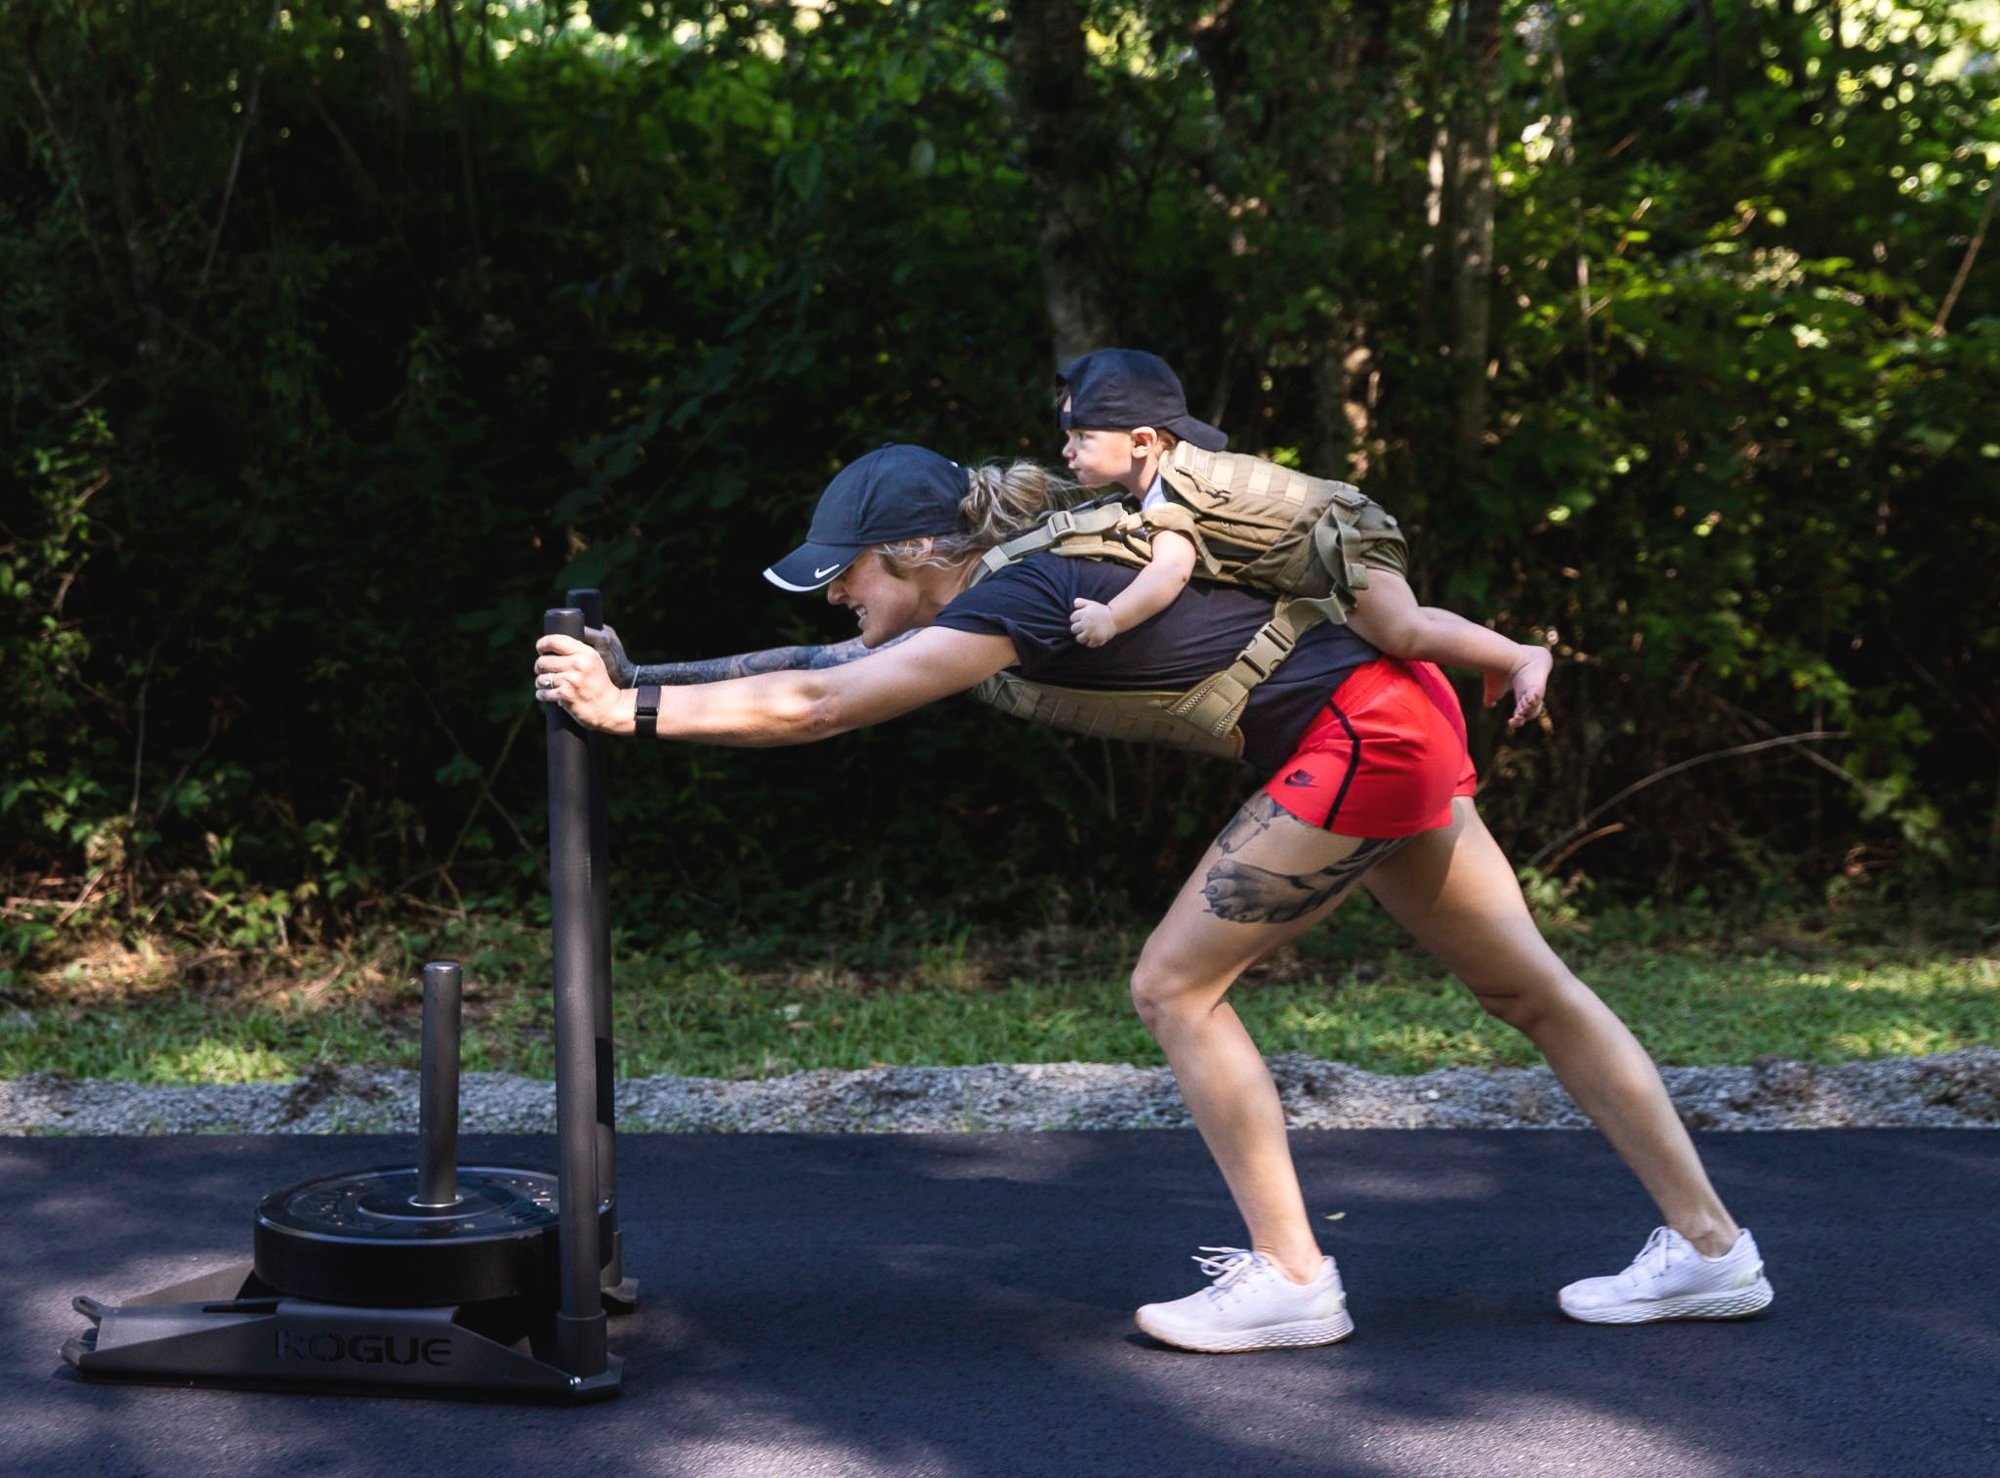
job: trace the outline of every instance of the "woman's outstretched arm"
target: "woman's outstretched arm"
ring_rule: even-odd
[[[930,627],[873,650],[862,660],[819,669],[773,671],[678,687],[662,701],[656,731],[659,737],[745,747],[768,747],[807,743],[878,723],[972,687],[1018,660],[1008,638]],[[614,685],[599,654],[585,641],[546,635],[537,642],[536,698],[559,703],[584,726],[624,735],[635,731],[636,694]]]

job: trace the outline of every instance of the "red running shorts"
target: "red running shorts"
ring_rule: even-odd
[[[1294,755],[1276,771],[1263,790],[1284,810],[1302,821],[1340,835],[1361,838],[1405,837],[1450,824],[1452,798],[1475,794],[1477,775],[1468,754],[1464,720],[1455,693],[1434,664],[1381,657],[1350,672],[1300,739]]]

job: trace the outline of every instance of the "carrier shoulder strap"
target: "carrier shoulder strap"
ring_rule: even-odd
[[[1185,534],[1196,547],[1198,563],[1212,578],[1222,573],[1190,510],[1166,504],[1135,512],[1114,497],[1047,514],[1029,529],[986,552],[971,583],[1034,554],[1051,550],[1067,557],[1104,558],[1141,568],[1149,562],[1151,535],[1158,528]]]
[[[1025,531],[987,551],[969,584],[973,584],[1005,567],[1031,555],[1071,541],[1117,542],[1109,536],[1133,515],[1115,500],[1101,500],[1071,509],[1058,510],[1046,515]]]
[[[1227,579],[1222,565],[1211,549],[1201,527],[1198,516],[1188,507],[1169,501],[1162,501],[1135,514],[1148,538],[1150,555],[1150,537],[1157,529],[1180,533],[1194,545],[1200,570],[1211,579]]]

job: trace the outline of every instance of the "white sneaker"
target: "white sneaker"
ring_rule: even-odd
[[[1751,1315],[1771,1304],[1774,1294],[1750,1231],[1741,1229],[1733,1247],[1719,1257],[1706,1257],[1671,1227],[1656,1228],[1635,1261],[1619,1275],[1588,1278],[1562,1288],[1558,1300],[1565,1315],[1588,1323],[1630,1324],[1675,1319],[1727,1319]]]
[[[1207,1288],[1179,1300],[1142,1306],[1135,1316],[1140,1329],[1162,1342],[1197,1352],[1226,1353],[1330,1344],[1348,1336],[1354,1327],[1345,1307],[1344,1290],[1333,1258],[1325,1257],[1319,1276],[1310,1285],[1293,1284],[1267,1257],[1245,1249],[1206,1247],[1193,1259],[1214,1282]]]

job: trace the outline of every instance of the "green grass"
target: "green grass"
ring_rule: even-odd
[[[1162,1060],[1128,1005],[1124,972],[1138,939],[1053,933],[987,941],[956,933],[933,945],[719,947],[693,938],[619,960],[616,1033],[622,1075],[674,1073],[742,1079],[814,1068],[1086,1060],[1150,1064]],[[212,1083],[294,1078],[317,1064],[416,1066],[420,1000],[413,964],[428,955],[466,961],[465,1067],[549,1076],[553,1066],[541,935],[488,921],[382,945],[402,968],[334,968],[301,985],[281,973],[258,983],[122,990],[68,967],[0,1010],[0,1079],[39,1071],[157,1083]],[[1910,940],[1892,943],[1745,934],[1669,937],[1630,925],[1559,936],[1559,947],[1664,1064],[1746,1063],[1765,1053],[1821,1063],[2000,1044],[2000,968],[1989,950]],[[1461,989],[1375,919],[1315,937],[1237,986],[1233,1002],[1266,1053],[1299,1052],[1399,1074],[1450,1066],[1529,1066],[1539,1059],[1525,1040],[1485,1016]]]

